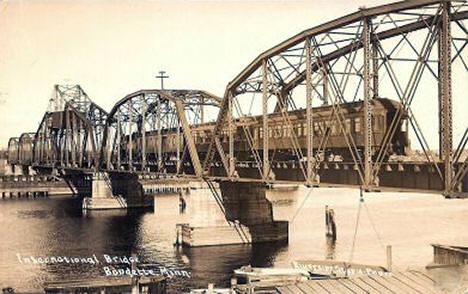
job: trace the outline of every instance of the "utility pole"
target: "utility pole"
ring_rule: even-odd
[[[161,90],[165,89],[164,88],[164,80],[165,78],[169,78],[170,77],[164,74],[167,72],[163,71],[159,71],[159,75],[155,77],[158,78],[159,78],[161,83]]]

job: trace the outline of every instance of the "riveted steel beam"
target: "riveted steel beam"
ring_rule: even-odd
[[[450,2],[443,2],[440,7],[442,8],[439,29],[439,39],[438,41],[439,47],[439,116],[440,136],[439,150],[440,158],[444,164],[444,193],[448,195],[451,193],[451,185],[453,174],[453,168],[452,155],[453,151],[452,140],[452,105],[451,72],[451,39],[450,22],[451,6]]]

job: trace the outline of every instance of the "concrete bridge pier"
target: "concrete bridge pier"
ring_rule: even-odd
[[[181,235],[182,243],[191,247],[236,244],[242,244],[283,241],[288,241],[288,221],[275,221],[273,217],[272,204],[266,197],[266,187],[260,183],[221,182],[210,189],[208,188],[191,190],[188,203],[188,207],[191,215],[189,224],[179,225],[178,231]]]
[[[86,210],[122,209],[148,207],[153,207],[154,202],[152,196],[145,195],[141,185],[138,181],[138,176],[130,174],[120,174],[110,175],[105,172],[97,172],[93,174],[92,181],[92,190],[91,197],[87,197],[83,199],[82,208]]]

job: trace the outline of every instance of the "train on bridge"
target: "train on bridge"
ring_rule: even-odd
[[[334,113],[335,105],[326,105],[313,108],[314,149],[318,149],[322,143],[323,147],[323,154],[325,158],[339,158],[344,161],[352,161],[350,151],[343,130],[352,137],[354,144],[361,153],[364,148],[364,122],[363,101],[339,104],[341,119],[339,121]],[[305,152],[307,145],[306,109],[299,109],[283,113],[277,112],[268,115],[269,153],[274,152],[276,160],[297,160],[293,151],[291,141],[296,138],[301,149]],[[402,104],[394,100],[382,98],[372,99],[372,144],[376,154],[379,150],[388,129],[399,112],[403,113],[397,123],[395,132],[391,140],[388,155],[406,155],[410,145],[407,129],[407,117]],[[240,161],[247,161],[252,159],[252,149],[263,151],[263,119],[261,115],[237,118],[234,123],[236,127],[234,134],[234,140],[236,148],[236,159]],[[197,151],[202,157],[208,150],[215,122],[191,125],[192,134]],[[180,133],[178,134],[176,129],[166,129],[161,131],[162,151],[163,157],[169,161],[172,155],[185,146]],[[158,149],[158,131],[152,131],[145,134],[146,146],[146,157],[149,162],[156,162]],[[142,150],[141,146],[143,135],[133,132],[132,139],[132,146],[133,158],[138,158],[138,153]],[[128,146],[129,136],[127,135],[121,146],[122,159],[124,163],[128,158],[129,150]],[[229,141],[229,130],[227,126],[222,130],[220,139],[226,151]]]
[[[333,111],[334,105],[326,105],[313,108],[314,149],[318,149],[323,144],[324,158],[337,157],[345,161],[352,160],[343,130],[352,137],[356,148],[361,152],[364,148],[364,124],[363,101],[358,101],[349,103],[340,104],[342,119],[338,120]],[[307,142],[306,109],[291,110],[286,115],[279,112],[268,115],[269,125],[269,152],[275,152],[276,160],[295,160],[295,155],[292,151],[291,139],[296,138],[301,149],[306,150]],[[240,161],[248,161],[252,158],[251,144],[254,150],[263,151],[263,116],[247,116],[236,119],[234,137],[236,148],[236,158]],[[372,119],[373,149],[376,153],[380,148],[384,138],[398,111],[404,111],[402,103],[389,99],[379,98],[371,100],[373,112]],[[24,133],[20,138],[11,140],[9,146],[8,155],[10,163],[33,164],[34,134]],[[405,155],[410,147],[410,143],[408,137],[406,113],[397,123],[396,130],[392,138],[388,152],[389,155]],[[206,154],[216,122],[207,122],[191,126],[194,142],[200,155]],[[163,129],[162,134],[162,154],[169,161],[178,150],[183,150],[184,146],[183,137],[177,138],[178,134],[176,129]],[[157,158],[158,146],[157,131],[151,131],[145,133],[146,147],[146,156],[149,162],[155,162]],[[142,135],[136,132],[132,135],[134,159],[141,151]],[[122,162],[127,161],[129,134],[122,142],[121,150]],[[221,142],[227,150],[229,131],[226,126],[221,133]],[[324,144],[323,138],[328,138]],[[176,144],[180,144],[179,149]]]

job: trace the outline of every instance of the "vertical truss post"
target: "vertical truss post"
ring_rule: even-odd
[[[69,160],[70,154],[69,150],[70,146],[70,128],[69,111],[67,107],[64,111],[65,119],[65,143],[64,147],[65,155],[65,166],[69,166]]]
[[[321,68],[322,80],[322,86],[323,94],[322,92],[323,98],[323,105],[328,105],[329,103],[329,80],[328,73],[325,67],[323,67]]]
[[[379,59],[378,58],[378,47],[377,40],[373,40],[375,41],[372,44],[372,68],[373,86],[372,84],[373,92],[373,98],[378,98],[379,94],[379,80],[378,69],[379,65],[378,63]]]
[[[131,98],[128,102],[128,120],[129,132],[128,137],[129,135],[128,154],[128,166],[131,171],[133,167],[133,145],[132,130],[133,116],[132,103]]]
[[[33,164],[36,163],[37,153],[37,143],[38,138],[37,133],[33,140],[32,151],[32,159],[31,159]]]
[[[41,162],[48,163],[49,163],[48,148],[48,143],[50,139],[47,134],[46,131],[48,130],[45,130],[44,133],[45,135],[43,139],[42,146]]]
[[[177,125],[176,130],[177,134],[176,141],[177,146],[176,147],[176,162],[177,166],[176,171],[177,175],[180,171],[180,147],[181,143],[180,128],[181,128],[180,124],[180,120],[178,116],[176,121]]]
[[[77,135],[77,118],[75,114],[74,116],[73,114],[71,124],[72,122],[72,135],[73,143],[71,144],[72,150],[72,166],[76,167],[76,162],[77,144],[77,139],[76,141]]]
[[[73,135],[73,131],[71,123],[72,119],[71,117],[71,113],[70,109],[67,109],[66,114],[66,125],[67,150],[66,148],[67,153],[66,160],[66,165],[69,166],[72,164],[73,152],[72,139]]]
[[[65,158],[65,151],[64,136],[64,132],[63,128],[59,130],[58,131],[59,138],[58,139],[60,143],[60,166],[63,166]],[[63,111],[61,114],[62,116],[61,120],[63,123],[63,116],[65,115]],[[63,127],[63,124],[62,125]],[[45,148],[45,145],[44,146]]]
[[[306,62],[306,114],[307,128],[306,126],[307,134],[307,175],[306,184],[312,184],[314,178],[313,171],[313,124],[312,101],[312,84],[311,78],[312,74],[311,63],[311,41],[308,37],[305,42]],[[324,84],[324,102],[325,100],[325,79],[326,73],[323,80]]]
[[[49,118],[43,132],[43,138],[41,146],[42,151],[41,158],[41,162],[45,162],[48,163],[47,160],[47,155],[48,155],[46,147],[47,140],[49,140],[48,132],[49,130]]]
[[[37,163],[39,164],[43,161],[44,145],[43,143],[44,139],[44,132],[42,129],[42,134],[40,134],[40,137],[38,143],[38,158]]]
[[[55,158],[57,157],[56,153],[53,149],[53,146],[56,146],[56,143],[55,145],[51,136],[50,136],[46,133],[45,141],[47,154],[46,152],[47,159],[47,163],[51,163],[55,164],[56,162]]]
[[[141,170],[145,170],[146,168],[146,128],[145,124],[146,118],[147,105],[146,104],[145,95],[143,94],[142,108],[141,119]]]
[[[267,68],[267,60],[263,58],[262,63],[262,108],[263,130],[263,180],[268,180],[269,176],[269,141],[268,118],[268,91]]]
[[[163,165],[162,156],[162,126],[161,121],[162,123],[161,106],[161,97],[157,97],[156,113],[157,125],[157,146],[158,166],[159,173],[162,169],[162,163]]]
[[[41,153],[40,162],[49,163],[48,154],[47,152],[46,154],[46,147],[50,139],[47,135],[47,129],[45,129],[44,132],[43,139],[42,137],[41,150],[42,150]]]
[[[33,141],[32,158],[32,163],[36,163],[37,154],[38,140],[38,134],[36,134]]]
[[[48,128],[44,129],[44,135],[41,148],[42,146],[41,162],[48,163],[49,163],[48,160],[47,144],[49,139],[49,137],[47,133],[47,129]]]
[[[371,77],[370,68],[371,54],[370,49],[371,20],[368,18],[364,18],[363,33],[362,32],[363,52],[364,54],[363,59],[364,63],[363,68],[363,80],[364,102],[364,181],[363,185],[365,189],[368,189],[371,184],[372,156],[372,121],[371,96],[371,90],[370,81]]]
[[[452,157],[452,113],[451,68],[451,42],[450,19],[450,2],[443,1],[441,5],[442,7],[439,31],[438,49],[439,61],[439,82],[438,84],[439,90],[439,154],[440,158],[444,164],[444,194],[447,195],[452,192],[450,186],[452,179],[453,166]]]
[[[90,165],[89,154],[89,145],[88,141],[89,137],[89,133],[90,133],[88,129],[86,129],[84,134],[84,138],[83,147],[84,147],[83,154],[84,160],[86,160],[86,164],[89,168]]]
[[[49,123],[49,118],[48,120],[49,115],[47,115],[45,121],[45,123],[43,127],[42,134],[40,142],[40,150],[39,163],[40,163],[44,162],[45,152],[45,147],[46,133]]]
[[[117,138],[116,142],[117,156],[117,169],[119,170],[121,166],[121,135],[122,137],[121,130],[121,114],[120,109],[117,113],[117,127],[116,134]]]
[[[81,135],[82,129],[82,124],[81,120],[78,120],[77,127],[77,139],[78,163],[81,168],[82,167],[83,155],[83,147]]]
[[[106,167],[107,169],[111,169],[112,165],[112,152],[113,148],[112,144],[112,140],[110,135],[107,135],[106,138],[107,142],[105,142],[105,145],[107,150],[104,150],[102,151],[106,153]]]
[[[234,97],[233,97],[232,93],[229,93],[228,98],[228,130],[229,134],[228,138],[229,142],[229,173],[228,177],[232,177],[234,173],[235,168],[234,149],[234,132],[233,111],[233,101]]]
[[[200,123],[204,123],[204,97],[201,97],[200,100]]]

